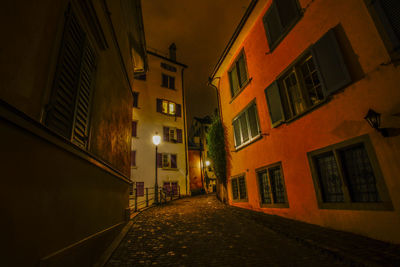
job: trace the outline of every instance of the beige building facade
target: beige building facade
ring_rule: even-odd
[[[169,57],[158,52],[148,51],[149,72],[145,75],[136,77],[137,86],[135,87],[136,101],[132,109],[132,148],[131,177],[133,185],[131,200],[135,197],[135,190],[140,204],[144,206],[144,200],[148,191],[150,202],[154,198],[155,172],[157,167],[157,174],[158,188],[170,195],[188,195],[186,137],[186,125],[184,95],[183,76],[186,65],[177,62],[175,56],[175,47],[171,44]],[[158,146],[158,151],[157,155],[152,139],[156,133],[161,137],[161,142]]]

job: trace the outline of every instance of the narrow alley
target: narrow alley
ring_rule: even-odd
[[[147,266],[151,265],[168,266],[364,266],[400,266],[400,247],[352,234],[327,229],[278,217],[226,205],[218,201],[214,195],[204,195],[182,199],[144,211],[133,219],[133,226],[107,263],[107,267],[122,266]]]

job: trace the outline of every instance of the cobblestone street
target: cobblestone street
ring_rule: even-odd
[[[397,246],[346,233],[331,230],[278,217],[232,207],[219,202],[214,195],[208,195],[182,199],[157,207],[146,210],[133,219],[133,226],[105,266],[139,266],[143,265],[176,266],[360,266],[364,265],[373,266],[399,266],[400,260],[400,250]]]

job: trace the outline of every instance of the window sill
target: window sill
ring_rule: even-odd
[[[289,208],[289,204],[287,203],[281,203],[269,204],[265,204],[261,203],[260,206],[260,208]]]
[[[252,79],[253,78],[249,78],[245,83],[235,95],[233,96],[232,97],[229,103],[230,105],[238,96],[248,85],[249,84],[251,83]]]
[[[361,202],[354,203],[356,202],[348,203],[335,203],[319,202],[318,205],[319,209],[323,209],[344,210],[366,210],[387,211],[392,211],[394,210],[393,206],[391,202],[369,202],[359,203]]]
[[[239,147],[235,147],[235,151],[234,149],[232,152],[237,152],[250,145],[261,139],[262,139],[263,135],[260,133],[260,134],[249,142],[241,145]]]
[[[162,170],[169,171],[179,171],[179,169],[178,168],[174,168],[162,167]]]
[[[243,203],[248,202],[248,201],[247,197],[246,199],[232,199],[232,202],[237,203]]]
[[[278,124],[271,128],[276,128],[283,124],[285,124],[287,125],[297,120],[310,113],[329,102],[332,98],[333,97],[328,97],[322,100],[318,103],[313,106],[310,107],[301,113],[297,115]]]

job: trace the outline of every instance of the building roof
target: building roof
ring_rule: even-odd
[[[184,64],[171,59],[165,56],[159,54],[155,52],[148,50],[147,49],[147,53],[160,58],[168,61],[175,64],[185,68],[188,68],[188,66]]]
[[[194,117],[194,119],[203,124],[211,124],[212,122],[212,120],[210,116],[208,115],[202,118],[196,117]]]

